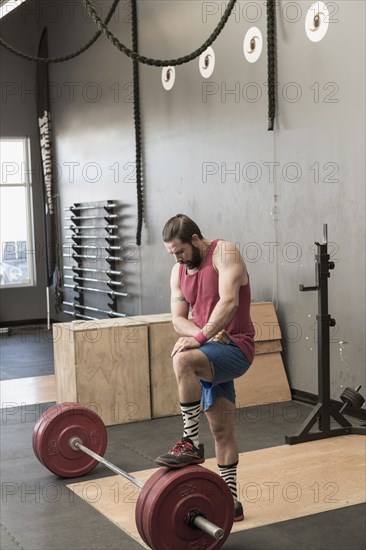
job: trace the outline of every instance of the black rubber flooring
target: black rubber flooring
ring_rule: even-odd
[[[1,410],[1,474],[2,482],[0,548],[4,550],[133,550],[141,548],[138,543],[67,488],[69,481],[55,477],[35,458],[32,447],[32,434],[34,425],[39,417],[51,404],[37,404]],[[230,536],[222,548],[230,550],[364,550],[366,543],[366,507],[362,504],[235,533]],[[169,446],[181,433],[182,426],[180,416],[109,427],[108,432],[109,439],[106,458],[128,472],[155,467],[154,458]],[[240,452],[271,447],[284,444],[285,435],[294,433],[313,407],[298,402],[259,406],[255,410],[245,409],[245,413],[239,414],[236,429]],[[28,368],[26,357],[30,360],[34,374],[34,366],[48,363],[52,354],[52,342],[20,342],[9,337],[6,354],[15,356],[19,355],[17,347],[22,345],[22,372]],[[212,439],[206,422],[202,420],[200,433],[205,444],[206,457],[215,455]],[[87,478],[91,480],[111,475],[110,471],[99,465]],[[288,415],[289,407],[297,409],[297,415]],[[44,374],[41,366],[37,374]],[[365,485],[365,478],[359,481]],[[14,358],[14,371],[17,362]]]
[[[54,369],[52,331],[48,331],[46,326],[42,325],[26,325],[28,326],[10,328],[9,334],[4,333],[0,334],[0,380],[7,380],[45,375],[54,374]]]

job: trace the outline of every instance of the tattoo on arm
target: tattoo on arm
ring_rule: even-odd
[[[171,302],[175,302],[182,301],[186,302],[186,298],[185,300],[184,296],[175,296],[171,298]]]

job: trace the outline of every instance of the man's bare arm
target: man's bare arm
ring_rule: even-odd
[[[200,329],[192,320],[188,319],[189,309],[189,305],[185,299],[181,290],[179,282],[179,264],[175,264],[172,270],[170,285],[171,283],[171,304],[172,320],[174,328],[180,336],[194,336]]]
[[[221,330],[226,328],[235,314],[239,304],[239,293],[240,287],[247,282],[247,274],[244,262],[234,244],[226,242],[220,242],[219,247],[225,246],[225,254],[218,253],[214,257],[214,264],[219,274],[219,292],[220,298],[212,312],[206,325],[202,329],[204,336],[209,339],[215,335]]]

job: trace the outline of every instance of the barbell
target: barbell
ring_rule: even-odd
[[[93,411],[74,402],[51,406],[40,418],[34,428],[32,439],[33,449],[38,460],[53,473],[61,477],[72,478],[89,474],[99,462],[141,488],[135,510],[135,521],[140,536],[152,550],[179,550],[196,549],[215,550],[221,548],[230,533],[234,518],[234,504],[231,492],[225,481],[217,474],[201,466],[195,465],[177,469],[160,468],[144,483],[107,460],[103,456],[107,446],[107,431],[102,419]]]

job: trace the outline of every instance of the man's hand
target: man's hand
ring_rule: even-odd
[[[184,336],[179,338],[175,344],[171,354],[172,358],[175,354],[188,349],[193,349],[201,347],[198,341],[193,337],[188,336]],[[214,341],[223,344],[228,344],[231,340],[228,332],[223,329],[210,339],[209,341]]]
[[[193,337],[186,336],[182,336],[184,337],[179,338],[175,344],[171,354],[171,358],[172,357],[177,353],[190,349],[199,348],[200,346],[199,342]]]

